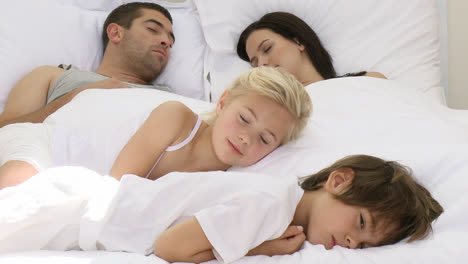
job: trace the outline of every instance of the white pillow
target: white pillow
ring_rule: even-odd
[[[101,32],[104,21],[111,9],[119,4],[97,0],[93,6],[93,1],[82,2],[69,0],[46,0],[42,1],[26,0],[24,1],[10,1],[5,3],[0,11],[0,59],[2,63],[0,67],[0,112],[2,111],[11,88],[24,76],[36,67],[43,65],[73,64],[81,69],[93,71],[99,66],[102,56]],[[199,99],[205,99],[205,93],[203,83],[203,61],[206,46],[197,17],[191,2],[181,3],[170,3],[163,1],[158,2],[167,7],[173,17],[176,41],[172,50],[172,55],[166,69],[159,78],[157,82],[169,84],[176,93]]]
[[[437,5],[436,0],[414,0],[409,2],[404,0],[387,1],[361,0],[352,1],[344,0],[331,0],[327,1],[313,0],[228,0],[224,1],[212,0],[194,0],[199,13],[204,35],[209,48],[209,54],[206,61],[206,71],[210,73],[212,98],[215,102],[233,78],[249,68],[248,64],[237,58],[236,49],[238,38],[245,27],[265,14],[274,11],[283,11],[292,13],[306,21],[317,34],[334,60],[334,65],[338,75],[364,70],[381,72],[390,79],[396,79],[408,84],[408,88],[425,93],[441,103],[445,103],[441,83]]]
[[[424,146],[468,144],[468,111],[451,109],[434,101],[430,98],[418,97],[418,91],[407,91],[408,86],[398,81],[363,77],[331,79],[315,83],[306,87],[314,106],[314,111],[301,137],[296,141],[281,147],[256,164],[245,168],[233,168],[229,169],[264,173],[281,176],[286,174],[300,176],[308,174],[324,166],[319,162],[331,152],[334,159],[358,151],[377,154],[400,148],[429,149]],[[331,162],[327,157],[326,161]]]

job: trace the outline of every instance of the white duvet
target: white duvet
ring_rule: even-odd
[[[282,147],[255,165],[247,168],[233,168],[229,170],[269,173],[273,177],[282,177],[286,175],[303,176],[315,171],[348,154],[365,153],[399,161],[411,167],[419,181],[428,188],[446,210],[434,224],[434,233],[424,240],[411,243],[401,242],[395,245],[361,250],[352,250],[337,248],[327,251],[323,247],[305,243],[302,249],[293,255],[268,257],[263,256],[245,257],[234,263],[460,263],[464,263],[468,237],[468,176],[468,111],[449,109],[415,93],[406,91],[404,85],[393,81],[361,77],[330,80],[317,83],[307,87],[314,104],[314,114],[304,136],[296,142]],[[167,99],[175,99],[186,103],[196,111],[202,111],[211,107],[209,103],[197,103],[193,100],[156,91],[130,90],[90,90],[81,94],[73,101],[48,119],[48,122],[55,122],[71,127],[109,125],[119,121],[118,117],[110,117],[120,111],[125,116],[141,113]],[[138,254],[117,252],[85,252],[30,251],[0,255],[0,264],[33,263],[117,263],[166,263],[152,255],[146,257]],[[109,100],[98,106],[94,103],[105,94]],[[90,118],[84,120],[77,117],[94,113]],[[126,108],[134,101],[142,102],[137,106]],[[102,117],[110,116],[103,124]]]
[[[149,180],[133,175],[124,175],[120,181],[108,176],[103,176],[92,170],[81,167],[66,166],[50,168],[38,174],[23,184],[0,191],[0,243],[0,253],[41,249],[61,251],[68,250],[131,252],[147,255],[152,254],[154,241],[162,232],[192,216],[196,217],[213,248],[216,258],[225,263],[229,263],[242,257],[251,249],[265,241],[279,237],[291,222],[297,205],[303,193],[295,177],[275,178],[260,174],[218,171],[189,173],[173,172],[156,181]]]

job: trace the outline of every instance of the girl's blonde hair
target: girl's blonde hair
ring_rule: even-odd
[[[296,121],[294,127],[288,137],[284,139],[284,143],[297,139],[307,123],[312,111],[312,104],[310,98],[303,85],[292,75],[282,68],[276,67],[266,67],[264,66],[251,69],[236,79],[228,90],[228,102],[241,95],[252,93],[270,98],[284,107],[292,114]],[[204,114],[204,119],[208,124],[213,124],[216,119],[216,110]]]

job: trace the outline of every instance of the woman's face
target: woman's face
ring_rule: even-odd
[[[251,63],[252,67],[264,66],[281,67],[288,71],[301,81],[300,71],[307,58],[307,54],[303,45],[298,42],[287,39],[280,35],[268,29],[259,29],[252,32],[246,40],[246,51]]]

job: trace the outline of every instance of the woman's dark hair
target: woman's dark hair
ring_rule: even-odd
[[[257,21],[250,24],[241,34],[237,46],[237,53],[240,58],[245,61],[250,62],[249,58],[246,51],[246,42],[251,33],[260,29],[268,29],[292,41],[301,43],[305,48],[308,55],[312,63],[318,72],[324,79],[328,79],[337,77],[333,66],[332,59],[327,50],[325,49],[317,35],[308,24],[298,17],[292,14],[285,12],[272,12],[263,16]],[[343,76],[360,76],[366,74],[366,71],[355,73],[350,73]]]

